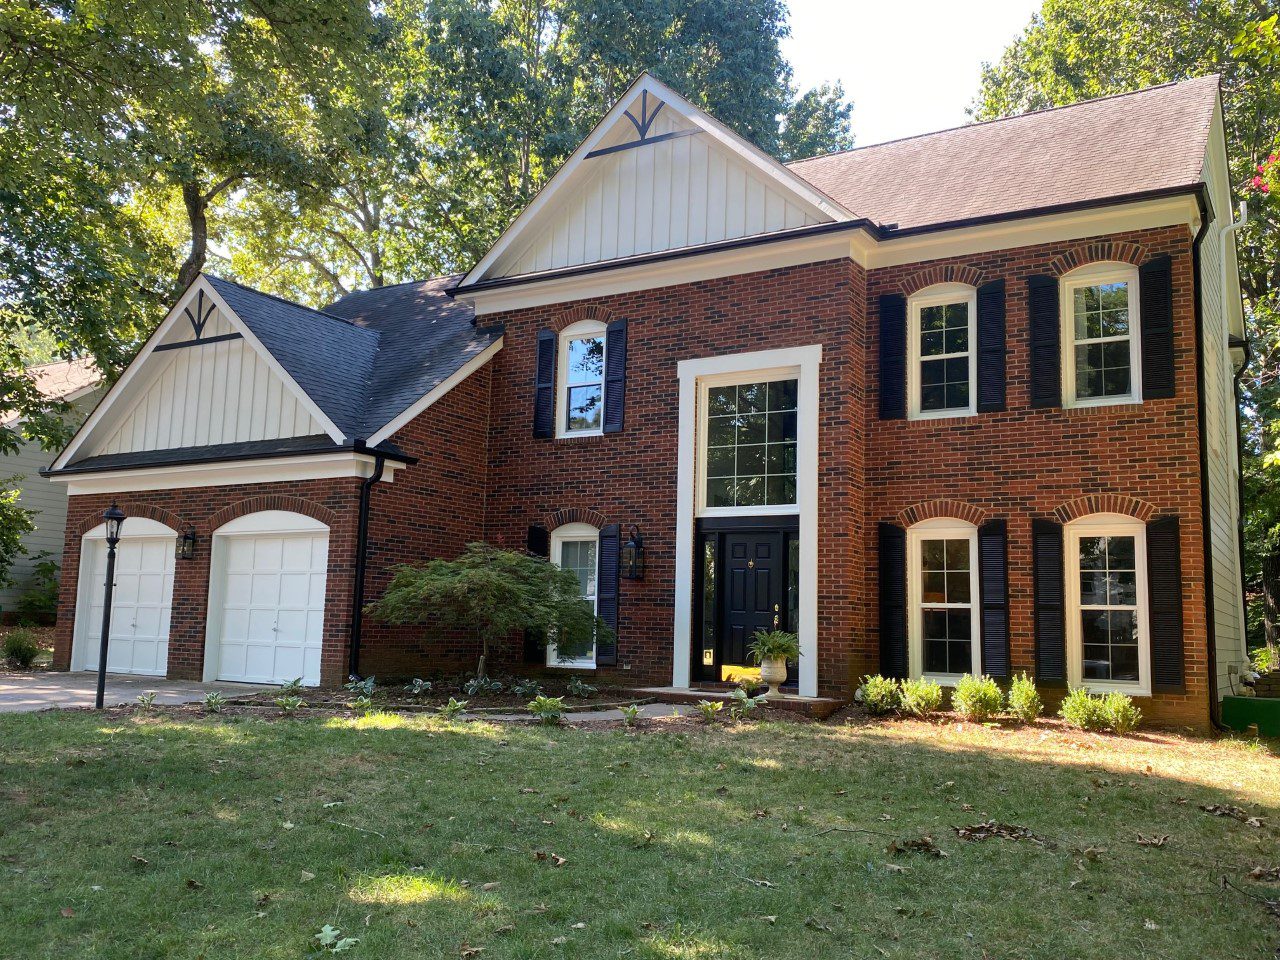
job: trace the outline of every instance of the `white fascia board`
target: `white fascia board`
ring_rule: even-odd
[[[261,484],[318,479],[353,478],[367,479],[375,469],[375,458],[367,453],[341,451],[316,455],[140,468],[77,474],[56,474],[49,477],[51,481],[66,484],[68,495],[122,493],[244,484]],[[387,459],[383,482],[393,482],[395,472],[406,467],[404,463]]]
[[[367,441],[369,446],[376,446],[392,436],[457,386],[486,364],[502,349],[504,340],[500,337],[395,418],[373,433]]]
[[[795,196],[798,202],[817,216],[832,221],[853,220],[853,214],[773,158],[768,156],[646,72],[632,83],[611,109],[512,223],[507,228],[481,260],[462,279],[458,289],[463,291],[469,285],[484,279],[500,258],[511,249],[525,229],[553,200],[559,189],[574,173],[621,119],[636,95],[646,90],[679,110],[686,119],[743,158]]]

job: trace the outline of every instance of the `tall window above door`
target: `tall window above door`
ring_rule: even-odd
[[[1138,317],[1138,269],[1128,264],[1104,263],[1088,265],[1065,276],[1062,281],[1063,313],[1063,374],[1064,400],[1067,405],[1085,406],[1138,401],[1140,397]]]
[[[975,413],[975,340],[976,290],[968,285],[950,284],[928,288],[911,297],[909,302],[908,379],[911,418],[925,418],[966,415]]]
[[[744,383],[706,385],[703,392],[701,441],[703,503],[705,510],[761,510],[784,507],[783,512],[792,512],[797,504],[797,379],[791,375],[774,378],[763,377]]]
[[[559,372],[557,426],[557,436],[575,436],[601,434],[603,427],[606,361],[606,328],[602,322],[588,320],[570,326],[560,333],[558,367]]]

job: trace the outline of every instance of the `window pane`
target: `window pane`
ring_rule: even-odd
[[[740,477],[737,483],[737,504],[741,506],[750,506],[763,505],[765,501],[765,479],[762,475],[744,478]]]
[[[1120,336],[1127,336],[1129,330],[1127,309],[1105,311],[1102,315],[1101,330],[1101,336],[1105,337]]]
[[[970,542],[968,538],[962,539],[949,539],[945,541],[946,568],[950,571],[962,570],[967,571],[970,567]]]
[[[721,477],[719,478],[709,478],[707,482],[707,505],[711,507],[734,506],[734,494],[735,482],[732,477]]]
[[[708,446],[732,446],[736,440],[738,419],[734,416],[715,416],[708,419],[707,436]]]
[[[710,416],[731,415],[737,412],[736,399],[736,387],[729,386],[727,387],[713,387],[708,389],[708,412]]]
[[[1129,304],[1128,293],[1128,286],[1126,282],[1116,282],[1102,285],[1097,289],[1098,308],[1105,311],[1121,309],[1127,310]]]
[[[769,474],[794,474],[796,470],[796,445],[792,443],[781,444],[771,443],[767,445],[767,470]]]
[[[920,312],[921,332],[942,331],[945,326],[945,312],[942,306],[935,305],[922,308]]]
[[[788,442],[797,440],[797,414],[794,412],[770,413],[767,418],[767,438],[770,443]]]
[[[948,672],[948,644],[946,640],[940,640],[926,639],[924,646],[925,656],[924,670],[929,673],[938,674],[944,674]]]
[[[944,341],[945,351],[948,353],[960,353],[968,351],[968,332],[967,327],[962,327],[958,329],[948,329],[945,334]]]
[[[971,599],[970,591],[971,585],[971,578],[968,572],[955,573],[947,572],[946,577],[947,594],[946,601],[950,603],[969,603]]]
[[[921,409],[925,411],[946,409],[946,387],[940,384],[931,386],[927,385],[922,387],[921,400]]]
[[[928,360],[921,363],[921,378],[922,384],[927,386],[945,383],[946,377],[946,360]]]
[[[735,453],[733,447],[710,447],[707,453],[707,476],[712,477],[720,477],[733,476],[735,471]]]
[[[567,383],[581,383],[599,380],[603,374],[604,344],[604,337],[591,337],[570,340],[568,346],[568,360]]]
[[[1080,565],[1082,569],[1092,569],[1105,570],[1107,566],[1107,537],[1082,537],[1079,541]]]
[[[969,385],[966,381],[958,383],[950,383],[946,386],[945,403],[946,409],[962,409],[969,406]]]
[[[933,603],[945,603],[947,599],[946,587],[947,583],[946,573],[940,572],[927,571],[923,573],[922,596],[922,602],[926,604]]]
[[[921,545],[922,559],[922,564],[925,570],[945,570],[945,540],[924,540]]]
[[[767,408],[767,401],[768,391],[767,384],[760,383],[756,384],[744,384],[738,386],[738,409],[740,413],[751,413],[758,412],[763,413]]]
[[[1109,588],[1107,602],[1117,606],[1135,606],[1137,601],[1136,572],[1113,571],[1108,578]]]
[[[740,415],[737,419],[737,427],[736,444],[755,444],[764,443],[766,439],[766,428],[767,422],[765,414],[761,413]]]
[[[771,505],[787,505],[796,503],[796,485],[794,476],[788,475],[772,476],[767,478],[767,502]]]
[[[598,428],[601,422],[601,406],[602,394],[600,385],[572,387],[568,389],[568,417],[567,426],[569,430],[589,429]]]
[[[960,642],[951,641],[948,645],[948,668],[946,672],[952,674],[972,673],[972,645],[968,641]]]
[[[944,334],[940,331],[922,333],[920,351],[922,356],[926,357],[939,355],[945,352],[945,341]]]
[[[795,410],[797,406],[797,380],[770,381],[768,388],[768,410],[773,411]]]
[[[738,476],[753,476],[765,474],[765,455],[766,447],[762,443],[752,445],[741,445],[737,447],[736,466],[736,472]]]

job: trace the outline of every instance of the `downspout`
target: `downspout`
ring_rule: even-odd
[[[1246,335],[1238,344],[1228,333],[1228,348],[1239,346],[1242,350],[1243,358],[1239,368],[1233,370],[1233,381],[1234,421],[1237,444],[1237,487],[1238,505],[1237,528],[1241,608],[1241,627],[1245,654],[1247,659],[1247,615],[1245,567],[1245,529],[1244,522],[1245,484],[1243,472],[1244,439],[1242,435],[1241,398],[1241,381],[1253,355]],[[1238,218],[1221,229],[1220,264],[1221,269],[1220,284],[1224,322],[1227,316],[1229,271],[1227,264],[1228,241],[1249,222],[1247,201],[1240,201],[1238,208]]]
[[[367,557],[369,516],[372,487],[384,477],[385,455],[369,450],[364,439],[356,439],[354,446],[355,450],[374,454],[375,462],[373,473],[362,482],[360,491],[354,576],[349,653],[349,675],[360,679],[360,657]]]

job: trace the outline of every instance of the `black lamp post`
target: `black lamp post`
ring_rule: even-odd
[[[126,517],[123,511],[114,502],[103,514],[106,530],[107,555],[106,578],[104,588],[104,607],[100,648],[95,708],[102,709],[104,705],[105,686],[114,580],[114,570],[116,555],[116,549],[120,539],[121,526]]]

